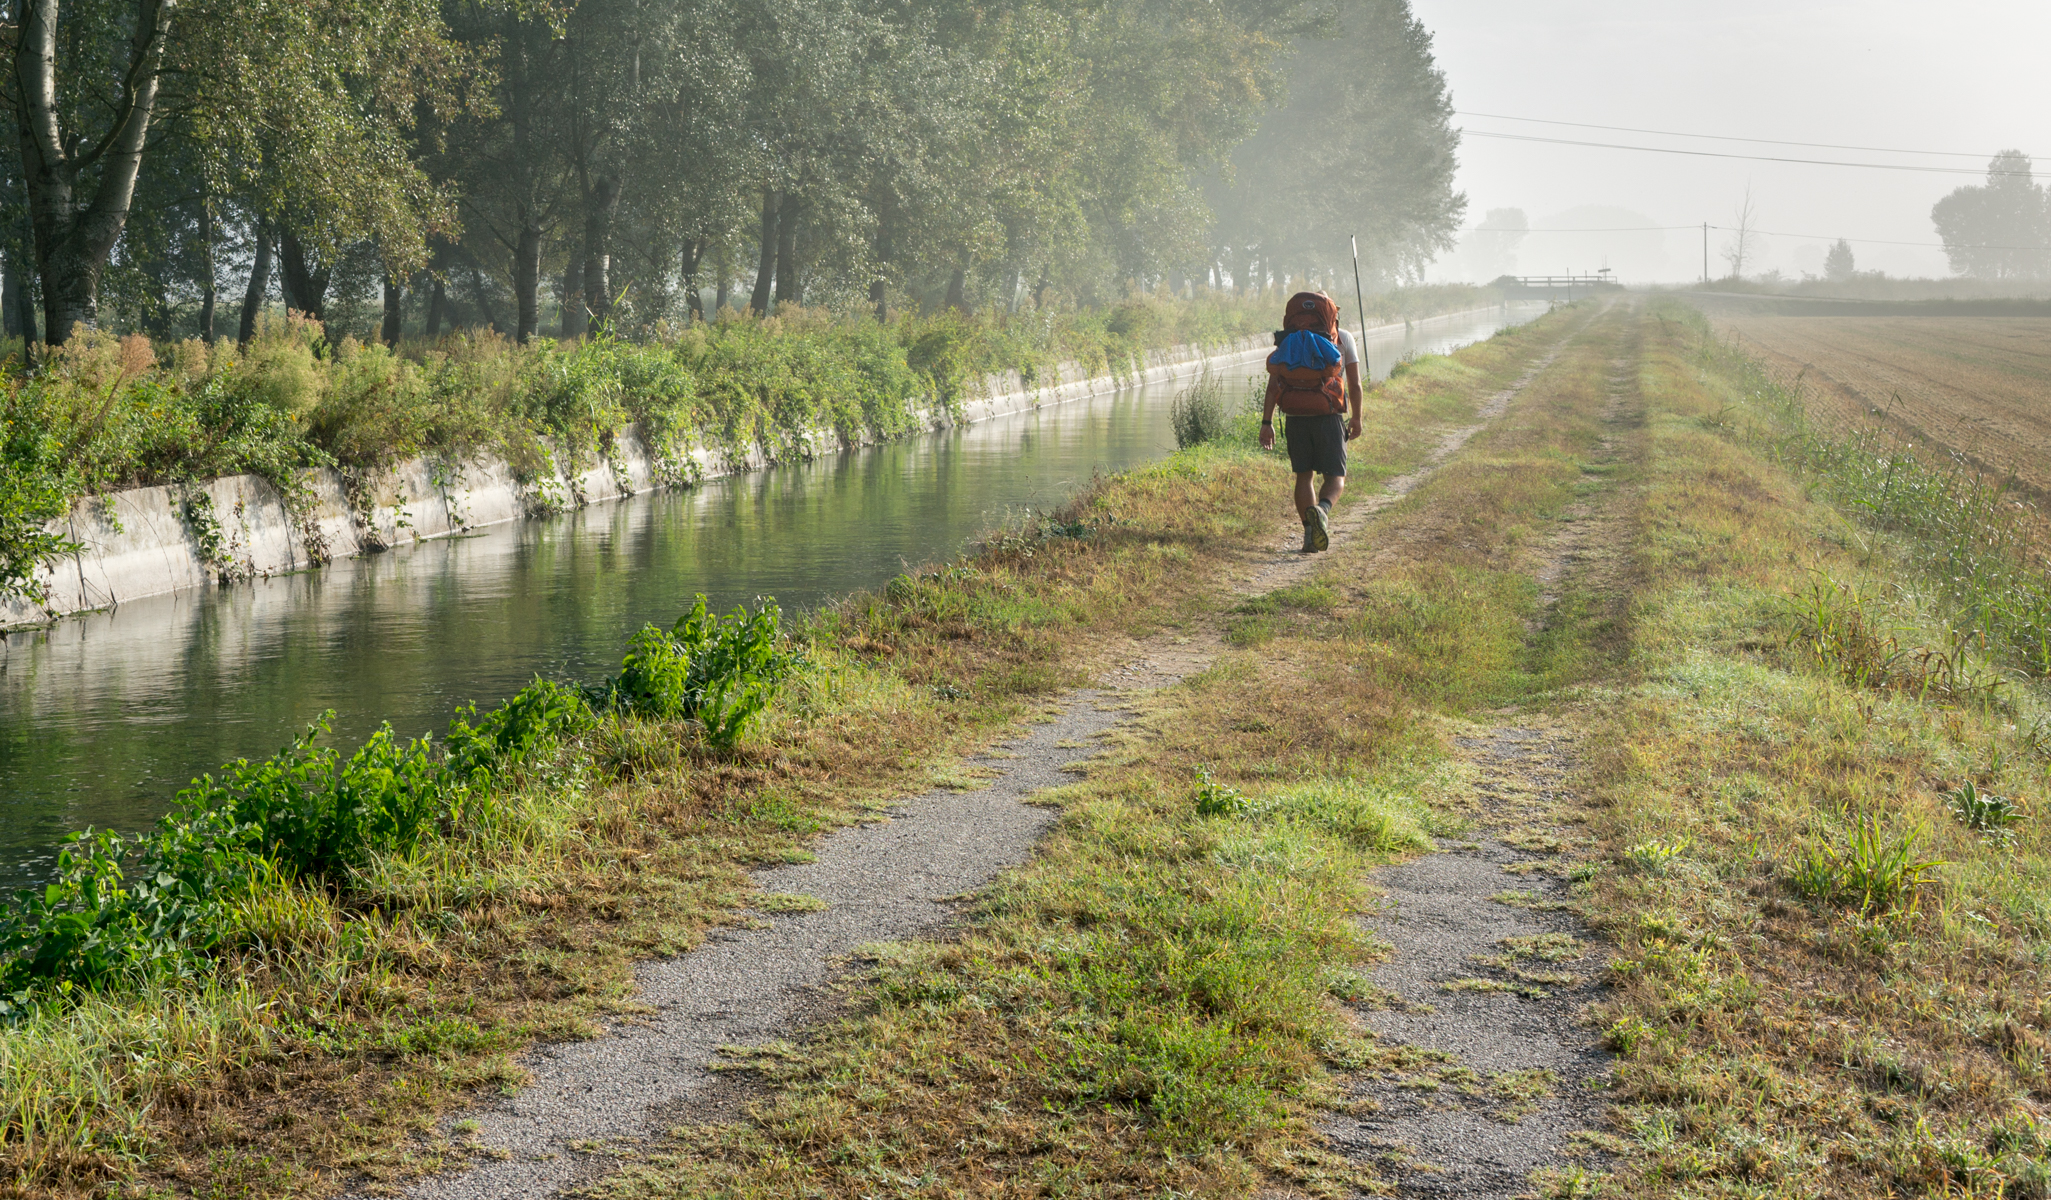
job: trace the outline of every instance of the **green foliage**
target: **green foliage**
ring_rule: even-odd
[[[424,739],[402,743],[386,724],[349,757],[314,743],[329,730],[329,713],[277,755],[259,762],[240,760],[193,783],[151,833],[133,839],[91,828],[74,836],[60,853],[57,880],[41,889],[18,892],[0,914],[0,1023],[77,993],[195,974],[208,951],[238,935],[230,910],[242,897],[315,884],[346,888],[350,874],[378,855],[406,853],[435,829],[462,823],[503,784],[507,772],[590,728],[594,716],[577,689],[540,679],[472,725],[473,707],[453,720],[446,748],[439,753]]]
[[[1911,829],[1893,837],[1884,832],[1878,818],[1870,815],[1853,824],[1842,847],[1826,845],[1812,848],[1793,866],[1792,880],[1797,890],[1810,898],[1851,909],[1863,915],[1916,909],[1929,872],[1944,863],[1915,857],[1921,829]]]
[[[2026,818],[2026,812],[2010,799],[1981,791],[1974,782],[1968,780],[1950,793],[1947,806],[1961,824],[1996,841],[2007,841],[2012,835],[2012,827]]]
[[[224,769],[222,777],[204,776],[178,795],[177,809],[189,820],[205,816],[226,822],[253,852],[271,860],[290,876],[336,877],[365,864],[372,855],[407,852],[466,785],[452,778],[425,738],[401,743],[386,723],[346,760],[338,750],[313,745],[329,731],[331,712],[316,720],[291,746],[261,763],[238,760]]]
[[[1223,380],[1206,369],[1189,386],[1178,391],[1171,402],[1170,419],[1179,449],[1184,449],[1222,437],[1228,428],[1230,413],[1226,387]]]
[[[37,602],[45,597],[34,575],[41,564],[78,548],[76,543],[48,526],[67,515],[72,495],[78,490],[75,472],[54,429],[26,410],[20,389],[9,379],[0,393],[0,601],[19,596]]]
[[[1247,798],[1232,786],[1214,781],[1207,765],[1200,765],[1196,770],[1198,784],[1195,799],[1195,810],[1199,816],[1212,817],[1238,815],[1248,810]]]
[[[669,632],[648,624],[631,640],[620,674],[598,690],[597,697],[609,706],[656,720],[690,719],[701,723],[707,743],[719,749],[733,748],[751,720],[765,708],[800,660],[781,635],[781,610],[772,600],[752,613],[740,608],[723,618],[710,612],[706,597],[700,593],[692,610]]]

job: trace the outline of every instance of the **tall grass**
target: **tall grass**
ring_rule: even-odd
[[[1231,414],[1225,383],[1206,367],[1187,387],[1178,390],[1171,403],[1170,418],[1178,447],[1184,449],[1224,436],[1229,426]]]
[[[1838,505],[1872,527],[1908,537],[1923,554],[1956,626],[2004,653],[2010,664],[2038,678],[2051,677],[2051,565],[2042,552],[2046,516],[2012,488],[2012,480],[1988,476],[1959,455],[1916,446],[1875,425],[1842,433],[1819,426],[1811,418],[1801,379],[1779,379],[1735,344],[1716,341],[1699,316],[1700,364],[1731,381],[1743,397],[1741,407],[1716,414],[1709,421],[1779,464],[1801,473]]]

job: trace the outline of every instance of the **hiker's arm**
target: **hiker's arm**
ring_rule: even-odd
[[[1271,375],[1267,385],[1259,437],[1259,444],[1264,449],[1272,448],[1275,438],[1273,420],[1279,397],[1279,377]]]
[[[1346,435],[1349,441],[1361,435],[1363,426],[1364,404],[1360,380],[1360,366],[1358,362],[1350,362],[1345,365],[1345,371],[1351,414]]]

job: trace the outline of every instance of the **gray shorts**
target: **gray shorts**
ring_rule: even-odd
[[[1285,415],[1285,437],[1292,468],[1298,474],[1313,472],[1328,477],[1344,477],[1347,472],[1346,437],[1346,419],[1343,413],[1312,416]]]

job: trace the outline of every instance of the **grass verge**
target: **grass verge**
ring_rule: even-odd
[[[1710,342],[1698,317],[1661,305],[1638,380],[1649,403],[1650,464],[1633,544],[1636,571],[1626,663],[1592,703],[1587,819],[1601,842],[1600,865],[1585,865],[1587,911],[1616,945],[1613,996],[1599,1015],[1620,1058],[1617,1123],[1633,1149],[1601,1189],[1611,1195],[2041,1197],[2051,1193],[2050,1054],[2051,846],[2040,820],[2048,794],[2041,687],[2008,670],[2000,641],[1958,637],[1980,613],[1930,542],[1972,491],[1926,485],[1912,495],[1873,473],[1873,462],[1820,445],[1791,393],[1775,394],[1758,366]],[[1986,814],[1991,794],[2007,817]]]

